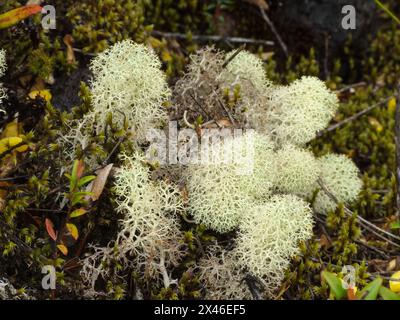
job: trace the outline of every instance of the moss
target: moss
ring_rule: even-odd
[[[235,10],[240,6],[232,1],[80,1],[62,1],[55,1],[60,19],[56,32],[42,32],[39,17],[31,18],[11,29],[0,31],[0,47],[6,49],[9,68],[4,79],[5,86],[12,87],[25,75],[33,76],[32,83],[38,78],[44,80],[67,73],[77,66],[67,63],[66,48],[62,40],[65,35],[72,33],[75,40],[75,47],[87,53],[97,53],[120,39],[130,38],[148,44],[156,49],[172,82],[184,67],[188,55],[199,47],[190,40],[190,33],[207,34],[218,32],[246,34],[248,27],[241,24],[234,30],[220,30],[227,13]],[[68,130],[66,124],[73,119],[79,119],[91,109],[91,95],[88,86],[81,85],[81,104],[70,113],[59,112],[50,104],[27,104],[25,92],[11,93],[9,103],[24,121],[25,133],[32,132],[29,138],[33,148],[16,158],[17,165],[8,176],[13,177],[28,177],[17,179],[12,186],[1,187],[8,191],[7,204],[0,217],[0,275],[18,273],[19,277],[13,284],[15,288],[40,287],[41,276],[40,268],[45,258],[62,270],[63,259],[52,260],[54,248],[43,225],[44,218],[49,217],[57,224],[57,214],[40,209],[52,210],[59,207],[66,182],[60,173],[72,163],[60,157],[55,137],[60,133]],[[319,156],[332,152],[345,154],[354,160],[361,171],[363,186],[359,200],[350,207],[355,213],[367,218],[390,218],[395,212],[395,186],[394,108],[383,104],[366,115],[312,141],[307,145]],[[354,262],[368,259],[356,242],[361,233],[355,215],[348,218],[341,207],[328,214],[326,222],[319,222],[314,229],[314,238],[301,245],[301,255],[296,256],[278,293],[284,298],[325,299],[330,295],[327,286],[321,283],[320,270],[326,268],[340,274],[342,264],[350,264],[356,268],[358,284],[361,288],[369,276],[365,263]],[[386,24],[371,42],[362,62],[356,59],[350,43],[342,60],[330,61],[330,76],[326,79],[329,89],[337,90],[349,83],[363,81],[369,84],[339,93],[341,106],[332,123],[336,123],[393,94],[400,74],[400,32],[396,24]],[[194,267],[212,241],[216,239],[230,249],[235,234],[217,235],[206,232],[203,226],[193,225],[182,220],[182,240],[187,249],[187,255],[173,271],[173,278],[178,280],[178,285],[165,290],[132,276],[133,281],[142,289],[145,298],[186,299],[204,297],[204,291]],[[266,59],[265,68],[268,78],[279,84],[288,84],[304,75],[325,77],[321,53],[311,49],[308,55],[300,57],[295,55],[283,63],[274,57]],[[115,225],[121,216],[115,213],[108,184],[104,191],[104,198],[93,206],[94,215],[88,216],[79,226],[82,234],[88,233],[90,242],[100,239],[101,245],[106,244],[117,232]],[[77,151],[74,156],[78,158],[96,155],[101,163],[107,158],[121,137],[126,135],[126,128],[116,123],[111,123],[109,132],[90,137],[89,148]],[[134,296],[132,289],[115,276],[102,285],[109,299],[129,298]],[[189,40],[180,42],[148,37],[152,29],[146,25],[152,25],[158,30],[187,33]],[[77,283],[66,273],[59,272],[58,277],[63,284],[59,289],[59,297],[78,297],[71,290]],[[130,142],[124,141],[110,159],[117,167],[121,164],[116,154],[123,151],[130,153],[135,149]],[[243,92],[237,86],[225,94],[227,105],[235,105]],[[0,3],[0,13],[21,5],[22,1],[8,1]],[[110,267],[127,278],[133,270],[125,270],[113,260]],[[83,67],[87,62],[86,56],[76,52],[76,59]],[[49,298],[48,293],[35,293],[36,297]],[[376,246],[385,245],[377,240],[371,243]],[[18,297],[24,297],[24,292],[18,289]],[[31,82],[23,90],[30,91]],[[322,240],[329,235],[330,241]]]
[[[144,27],[144,10],[142,1],[130,0],[89,0],[91,1],[80,2],[73,5],[67,13],[67,17],[74,27],[72,33],[78,47],[85,52],[96,53],[103,51],[111,45],[117,42],[127,39],[133,39],[138,42],[142,42],[147,38],[146,34],[151,31],[151,27]]]
[[[210,17],[208,13],[210,8],[209,4],[215,1],[208,1],[188,0],[190,1],[180,0],[177,1],[173,0],[162,0],[150,1],[144,1],[144,7],[146,11],[146,15],[149,23],[154,24],[157,29],[162,30],[170,30],[174,32],[185,32],[194,30],[200,26],[209,25]]]
[[[389,217],[395,213],[395,178],[394,109],[384,102],[380,107],[332,132],[326,133],[309,144],[317,155],[323,155],[329,152],[343,153],[353,158],[362,172],[363,187],[358,201],[351,208],[360,215],[368,218]],[[343,210],[340,208],[334,212],[329,213],[326,226],[332,241],[330,245],[332,253],[322,247],[319,239],[309,241],[303,252],[303,257],[296,258],[286,280],[290,287],[286,293],[285,289],[285,281],[282,287],[283,294],[292,297],[300,297],[308,299],[328,298],[329,291],[326,285],[321,285],[318,273],[321,268],[327,267],[335,272],[341,272],[341,265],[350,264],[356,268],[358,284],[362,288],[369,276],[364,262],[360,264],[354,262],[360,254],[359,246],[355,241],[359,236],[361,231],[355,220],[355,216],[349,218],[344,215]],[[392,45],[399,43],[400,33],[394,23],[377,34],[366,53],[360,78],[357,74],[345,76],[340,61],[333,62],[333,68],[328,85],[333,89],[340,89],[344,78],[352,82],[366,81],[366,85],[338,94],[341,101],[339,110],[332,123],[341,121],[393,94],[399,74],[400,45]],[[272,60],[267,63],[267,72],[271,78],[284,83],[290,82],[293,78],[304,74],[315,75],[320,73],[318,63],[315,59],[315,52],[311,52],[309,57],[300,58],[297,65],[291,65],[282,73],[276,73],[277,66]],[[353,60],[351,50],[347,50],[349,64]],[[330,261],[333,265],[321,265],[321,261]],[[389,45],[393,48],[390,53],[386,50]],[[309,267],[315,264],[319,265],[314,269]],[[360,259],[366,259],[361,255]],[[383,244],[374,243],[378,246]]]
[[[357,214],[355,214],[351,217],[347,217],[343,209],[343,206],[341,206],[335,211],[333,211],[329,214],[328,214],[326,223],[329,231],[333,231],[333,235],[335,240],[332,242],[333,250],[332,261],[341,267],[342,266],[351,263],[352,259],[357,253],[357,246],[354,241],[357,240],[361,233],[360,228],[357,223]]]

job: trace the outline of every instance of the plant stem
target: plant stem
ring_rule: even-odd
[[[390,9],[386,7],[383,3],[378,0],[374,0],[377,5],[382,9],[395,21],[399,24],[400,24],[400,20],[394,13],[390,11]]]

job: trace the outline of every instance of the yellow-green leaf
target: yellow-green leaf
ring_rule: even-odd
[[[368,284],[362,289],[358,295],[359,298],[365,300],[376,300],[380,289],[382,284],[382,278],[380,278],[378,277]]]
[[[46,89],[44,90],[35,90],[31,91],[28,95],[30,99],[34,100],[38,97],[40,97],[44,100],[48,102],[51,101],[52,97],[51,91]]]
[[[13,137],[19,136],[19,127],[18,122],[14,120],[14,121],[8,123],[5,127],[1,135],[3,139],[4,138]]]
[[[375,118],[373,117],[369,117],[368,119],[371,126],[375,128],[375,129],[378,133],[382,132],[384,128],[383,127],[379,121]]]
[[[400,295],[397,294],[393,292],[387,288],[383,286],[382,285],[379,291],[379,295],[385,300],[400,300]]]
[[[395,273],[391,276],[389,283],[390,289],[390,290],[396,293],[399,293],[400,291],[400,271],[399,271]]]
[[[86,209],[82,208],[75,210],[71,213],[70,217],[73,218],[75,218],[83,215],[87,213],[88,211]]]
[[[66,246],[62,244],[58,244],[60,245],[57,245],[57,247],[65,256],[68,255],[68,250]]]
[[[89,183],[95,179],[96,179],[96,176],[92,175],[88,176],[87,176],[80,178],[82,179],[79,179],[77,187],[78,186],[79,188]]]
[[[397,101],[396,103],[396,98],[392,97],[394,98],[391,98],[388,102],[388,107],[387,105],[389,113],[393,115],[395,113],[396,107]]]
[[[396,221],[390,224],[390,228],[393,229],[400,229],[400,220],[398,221]]]
[[[7,137],[9,138],[4,138],[0,140],[0,153],[2,153],[13,147],[22,143],[23,141],[24,140],[20,137]],[[28,147],[28,145],[22,144],[22,145],[15,149],[15,150],[19,152],[23,152],[27,151]]]
[[[67,223],[66,226],[68,230],[72,237],[76,240],[79,238],[79,233],[77,228],[76,225],[69,223]]]

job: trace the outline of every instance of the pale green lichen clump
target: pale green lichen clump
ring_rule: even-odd
[[[233,118],[247,128],[257,126],[262,127],[265,120],[265,115],[267,104],[267,97],[273,86],[266,76],[262,60],[249,52],[243,51],[234,57],[235,51],[226,54],[212,47],[205,47],[190,56],[190,62],[184,75],[174,86],[173,94],[174,106],[178,117],[182,117],[184,111],[187,112],[189,120],[194,121],[200,116],[206,121],[227,118],[227,112],[222,106],[228,99],[230,104],[229,108]]]
[[[254,199],[259,201],[263,201],[269,198],[275,183],[276,175],[276,156],[274,152],[274,145],[268,136],[252,131],[244,135],[238,141],[232,140],[232,144],[237,147],[246,145],[251,143],[253,150],[251,164],[242,165],[242,169],[250,169],[247,173],[242,176],[242,180],[241,182],[245,191]]]
[[[263,66],[263,61],[259,58],[253,54],[247,51],[242,51],[238,54],[232,59],[232,57],[237,51],[232,51],[226,55],[226,61],[231,60],[227,65],[221,76],[233,85],[237,84],[241,84],[245,81],[247,81],[253,85],[259,92],[267,93],[272,86],[271,82],[266,76],[265,70]]]
[[[150,181],[150,170],[142,163],[146,160],[138,155],[134,155],[134,157],[124,156],[125,164],[121,169],[116,176],[115,187],[117,210],[125,216],[121,221],[121,228],[116,242],[123,244],[126,248],[125,252],[130,252],[134,255],[138,265],[148,265],[150,275],[154,274],[150,270],[159,271],[155,262],[159,263],[162,259],[166,265],[175,264],[179,258],[180,249],[180,234],[177,216],[177,212],[182,209],[182,202],[179,191],[176,187],[162,182],[158,183]]]
[[[5,50],[0,50],[0,78],[3,77],[7,67],[6,64],[6,55]],[[2,101],[7,97],[5,88],[4,88],[2,83],[0,83],[0,112],[5,112],[1,107]]]
[[[343,155],[329,154],[318,159],[321,172],[321,181],[328,191],[341,203],[348,204],[357,199],[362,187],[362,181],[359,177],[359,170],[352,160]],[[314,203],[314,207],[317,212],[327,212],[336,209],[337,204],[324,190],[320,190],[318,193]]]
[[[167,289],[172,282],[167,271],[172,266],[177,265],[182,255],[182,235],[179,229],[178,213],[184,206],[178,189],[172,185],[162,182],[151,182],[149,169],[145,164],[145,158],[138,153],[131,156],[122,155],[124,166],[120,168],[115,178],[116,210],[124,216],[120,221],[119,232],[115,244],[111,243],[108,248],[95,248],[95,254],[85,260],[82,274],[87,283],[93,286],[98,276],[108,271],[102,269],[103,261],[109,261],[113,259],[119,261],[124,265],[133,268],[142,275],[163,283]],[[113,246],[117,250],[110,250]]]
[[[317,159],[304,145],[327,126],[338,106],[338,98],[319,79],[305,76],[288,86],[273,86],[264,73],[262,60],[244,50],[226,64],[234,53],[225,54],[212,48],[206,48],[193,55],[186,74],[175,84],[173,97],[174,117],[193,129],[192,123],[196,123],[197,134],[201,135],[200,162],[190,163],[183,171],[182,181],[188,191],[185,206],[177,188],[170,184],[151,180],[146,161],[140,152],[122,156],[123,165],[115,176],[115,195],[116,211],[122,215],[117,239],[106,247],[94,247],[94,254],[83,261],[82,275],[93,289],[98,277],[107,275],[110,270],[103,267],[115,260],[168,287],[173,283],[169,271],[180,263],[183,242],[177,212],[186,209],[196,223],[219,233],[239,230],[233,249],[228,250],[217,245],[199,260],[200,279],[207,288],[206,297],[213,299],[230,298],[250,298],[250,292],[242,280],[249,274],[264,283],[267,295],[271,296],[282,280],[292,257],[299,254],[299,243],[312,237],[313,217],[309,203],[302,199],[314,195],[320,181],[341,202],[348,203],[356,199],[361,187],[358,170],[351,160],[343,156],[330,155]],[[104,130],[108,115],[112,113],[114,120],[123,121],[122,113],[133,132],[133,142],[140,142],[147,130],[155,127],[166,115],[161,105],[170,94],[165,79],[160,69],[160,62],[151,50],[130,41],[125,41],[117,44],[94,59],[91,65],[94,77],[91,87],[93,96],[92,109],[67,137],[87,143],[88,129]],[[334,210],[336,203],[321,189],[317,194],[314,204],[316,211]],[[221,140],[215,141],[202,129],[218,120],[230,122],[224,133],[218,130]]]
[[[278,190],[284,193],[290,193],[300,195],[307,195],[315,185],[320,173],[320,169],[319,164],[314,156],[310,151],[291,145],[287,145],[277,151],[276,158],[277,165],[275,186]]]
[[[144,138],[147,130],[158,125],[160,121],[165,119],[166,114],[163,105],[170,94],[165,75],[161,70],[161,63],[155,52],[141,44],[137,44],[130,40],[126,40],[116,44],[93,59],[90,68],[94,76],[91,86],[93,111],[97,119],[97,131],[102,130],[108,115],[111,111],[114,119],[119,119],[121,125],[125,116],[134,134],[140,138]]]
[[[188,201],[189,209],[193,216],[196,223],[202,223],[208,228],[222,233],[230,231],[238,226],[240,219],[248,204],[251,198],[245,191],[241,182],[242,178],[236,171],[237,168],[233,165],[210,164],[205,166],[201,165],[189,166],[186,173],[189,197]]]
[[[1,49],[3,50],[0,50],[0,76],[1,78],[4,74],[6,70],[6,54],[5,50]]]
[[[160,243],[163,239],[167,239],[171,225],[167,223],[159,223],[165,219],[171,214],[172,219],[182,207],[178,190],[171,185],[161,182],[154,182],[150,180],[150,171],[149,167],[145,165],[145,158],[138,154],[131,156],[123,155],[124,165],[118,172],[115,178],[115,190],[117,206],[117,211],[126,215],[122,223],[122,229],[120,237],[125,238],[138,239],[134,241],[141,241],[142,237],[152,237],[159,238]],[[149,230],[158,228],[158,232],[154,234]],[[146,248],[145,244],[138,247]]]
[[[237,107],[239,111],[244,113],[247,125],[253,128],[264,128],[266,119],[265,114],[267,110],[268,104],[267,98],[274,87],[272,83],[267,77],[263,65],[263,61],[255,55],[247,51],[242,51],[233,58],[232,58],[236,51],[232,51],[226,55],[225,61],[230,61],[222,72],[221,77],[224,82],[224,87],[229,87],[231,92],[238,88],[239,89],[240,97],[239,102]]]
[[[232,251],[226,251],[221,247],[217,245],[213,245],[208,248],[207,253],[199,262],[197,267],[199,271],[199,278],[205,285],[205,299],[209,300],[234,299],[251,299],[251,294],[247,285],[244,280],[244,274],[241,267],[237,262],[237,258],[234,256]]]
[[[317,78],[304,76],[300,79],[295,81],[288,86],[279,87],[272,92],[270,99],[270,108],[267,116],[268,120],[268,130],[273,136],[278,143],[290,143],[301,146],[316,137],[317,132],[325,128],[334,115],[338,107],[338,99],[336,95],[328,89],[324,83]]]
[[[209,164],[192,165],[188,167],[186,174],[189,197],[189,207],[196,222],[201,223],[209,228],[222,233],[232,230],[237,227],[244,213],[252,202],[263,199],[267,199],[271,193],[274,181],[274,159],[273,146],[267,137],[251,132],[238,137],[228,139],[223,145],[215,144],[211,146],[211,153],[216,154],[230,151],[236,158],[229,162],[225,163],[217,161]]]
[[[91,83],[91,93],[92,109],[80,120],[74,121],[69,124],[70,128],[69,132],[59,137],[59,141],[67,157],[73,158],[77,149],[83,150],[87,148],[90,142],[90,137],[93,132],[97,135],[104,135],[109,118],[122,129],[127,124],[131,132],[130,139],[136,144],[143,142],[149,130],[160,126],[162,122],[167,120],[164,104],[170,95],[170,91],[167,84],[165,75],[161,69],[161,63],[155,52],[143,45],[137,44],[130,40],[126,40],[116,44],[98,55],[91,63],[90,69],[93,73],[93,79]],[[93,158],[87,161],[94,163]]]
[[[234,249],[238,258],[238,262],[241,266],[246,268],[251,274],[263,280],[268,291],[274,290],[280,283],[284,276],[284,272],[288,266],[291,258],[295,255],[299,253],[299,242],[307,240],[312,237],[313,220],[312,211],[309,205],[303,200],[293,195],[276,195],[269,201],[261,205],[249,207],[246,216],[241,224],[236,248]]]

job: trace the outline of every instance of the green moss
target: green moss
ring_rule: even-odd
[[[143,1],[146,14],[149,23],[154,24],[157,29],[162,30],[170,30],[173,32],[183,32],[192,31],[204,25],[205,21],[206,13],[208,10],[209,3],[214,1],[205,1],[191,0],[187,1],[183,0],[160,0],[152,1],[146,0]],[[182,28],[186,28],[183,31]]]
[[[39,16],[31,18],[11,30],[0,30],[0,47],[7,50],[9,68],[6,76],[12,84],[18,83],[20,75],[32,75],[47,81],[51,75],[65,74],[77,66],[68,64],[63,36],[71,33],[75,41],[74,47],[88,53],[100,52],[113,43],[128,38],[151,45],[160,55],[171,81],[184,69],[189,54],[197,49],[198,45],[190,41],[190,34],[215,34],[225,17],[218,11],[233,12],[238,4],[233,1],[190,1],[110,0],[78,2],[55,0],[58,16],[62,17],[55,32],[44,32],[41,28]],[[320,271],[325,268],[339,274],[343,265],[353,265],[356,269],[358,286],[363,287],[368,277],[367,269],[362,252],[356,241],[360,235],[356,214],[368,218],[390,218],[395,212],[395,176],[394,115],[393,109],[384,104],[369,113],[330,132],[311,142],[310,146],[318,156],[329,152],[344,153],[351,157],[361,170],[364,186],[358,201],[351,206],[355,216],[349,218],[341,208],[329,214],[325,223],[320,222],[315,226],[315,238],[301,245],[302,254],[295,258],[280,291],[282,298],[327,299],[329,295],[328,287],[320,281]],[[20,165],[12,172],[12,176],[27,176],[8,188],[7,203],[0,217],[0,275],[13,273],[17,270],[21,281],[17,280],[16,287],[40,287],[42,258],[49,259],[61,270],[65,261],[53,260],[54,246],[43,225],[44,218],[58,216],[41,210],[59,208],[66,187],[61,172],[72,164],[60,158],[55,137],[66,129],[67,121],[81,118],[90,108],[90,92],[87,85],[81,84],[82,104],[68,113],[59,112],[49,103],[33,116],[30,140],[35,147],[17,161]],[[394,22],[385,26],[373,37],[362,61],[356,59],[350,38],[344,58],[332,62],[327,83],[331,89],[337,90],[353,82],[365,81],[366,85],[340,93],[341,107],[332,124],[347,118],[384,98],[394,95],[400,73],[400,30]],[[182,221],[187,254],[181,264],[174,269],[172,277],[178,280],[178,285],[168,289],[160,289],[159,285],[149,284],[132,276],[147,298],[170,299],[195,299],[201,297],[202,288],[194,268],[207,246],[216,238],[206,232],[202,226],[188,226]],[[275,82],[287,84],[303,75],[326,77],[321,62],[321,53],[311,49],[307,56],[294,56],[283,63],[278,63],[275,58],[267,58],[265,66],[268,77]],[[109,189],[107,185],[102,200],[94,205],[95,215],[88,216],[79,226],[83,234],[91,234],[89,241],[101,241],[103,246],[113,237],[119,216],[114,211]],[[108,133],[91,137],[90,149],[77,151],[76,158],[85,157],[89,154],[96,154],[100,161],[106,159],[120,138],[127,134],[126,129],[118,127],[110,121]],[[125,282],[111,277],[104,285],[110,299],[128,298],[133,294]],[[180,42],[149,37],[152,25],[157,30],[185,33],[189,40]],[[0,13],[24,4],[21,2],[7,1],[0,4]],[[58,272],[58,277],[66,286],[75,284],[67,273]],[[124,277],[134,272],[112,264],[118,275]],[[217,239],[229,247],[233,233]],[[133,146],[128,142],[122,142],[118,151],[133,150]],[[240,24],[240,28],[233,31],[238,34],[246,34],[248,26]],[[330,246],[325,246],[321,238],[327,234],[330,238]],[[87,62],[83,56],[76,52],[77,60],[83,65]],[[114,154],[110,160],[118,167],[118,157]],[[377,241],[370,243],[377,247],[383,243]],[[235,97],[241,95],[238,90],[230,95]],[[48,298],[48,292],[38,296]],[[261,54],[263,50],[252,49]],[[20,101],[27,99],[24,94]]]
[[[67,14],[68,19],[74,26],[72,34],[77,46],[85,52],[97,53],[102,51],[112,44],[130,38],[138,42],[143,42],[152,28],[144,26],[144,11],[142,1],[128,0],[91,0],[77,3],[71,7]]]

